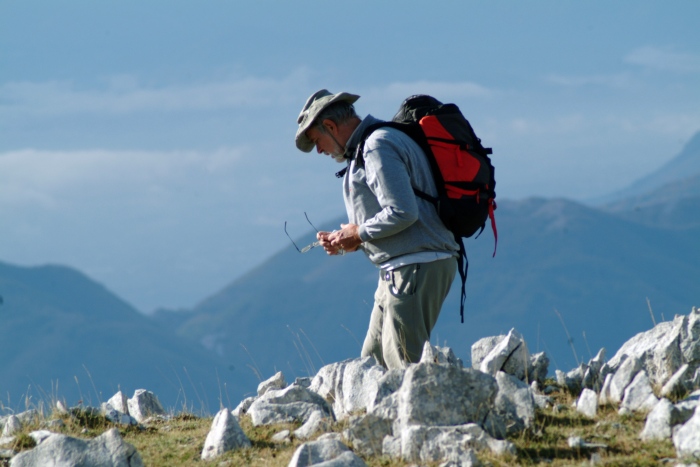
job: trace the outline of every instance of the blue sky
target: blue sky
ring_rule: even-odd
[[[686,141],[700,129],[700,3],[647,1],[432,2],[226,1],[64,1],[0,0],[0,260],[22,265],[67,264],[85,272],[146,312],[159,306],[189,307],[289,245],[281,227],[286,220],[302,242],[309,236],[303,213],[319,224],[344,214],[339,183],[332,174],[340,167],[326,157],[296,152],[293,142],[296,116],[309,94],[321,88],[359,93],[358,112],[389,119],[405,96],[424,92],[459,105],[486,144],[494,148],[498,198],[563,197],[584,201],[608,193],[656,169],[680,151]]]

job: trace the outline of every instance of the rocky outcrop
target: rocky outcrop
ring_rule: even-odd
[[[214,418],[211,428],[205,440],[204,446],[201,456],[202,460],[210,460],[215,458],[228,451],[250,447],[251,443],[249,439],[242,430],[235,416],[234,417],[228,409],[221,409]]]
[[[131,444],[124,442],[116,428],[112,428],[96,438],[89,440],[85,440],[59,434],[52,433],[40,440],[39,445],[30,450],[19,453],[10,461],[10,467],[26,467],[60,465],[71,466],[112,467],[142,467],[143,463],[139,454]]]

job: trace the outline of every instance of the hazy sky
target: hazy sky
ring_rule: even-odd
[[[180,1],[64,1],[0,0],[0,261],[24,265],[59,263],[79,268],[145,312],[158,307],[189,307],[289,245],[282,228],[285,219],[301,242],[311,241],[303,213],[319,224],[344,214],[339,181],[332,175],[341,167],[326,157],[298,153],[293,142],[298,112],[309,94],[321,88],[359,93],[358,113],[389,119],[405,96],[422,92],[459,104],[486,145],[494,147],[498,197],[561,196],[583,201],[611,192],[654,170],[675,155],[700,126],[700,1],[595,1],[483,2],[463,1]]]

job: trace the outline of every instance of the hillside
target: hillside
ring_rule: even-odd
[[[602,205],[609,204],[631,199],[659,191],[658,189],[665,186],[673,186],[675,182],[700,174],[700,130],[687,143],[680,153],[651,173],[637,180],[628,186],[597,200],[595,204]],[[663,148],[659,148],[659,155],[664,153]]]
[[[4,302],[0,307],[0,390],[3,404],[12,408],[20,407],[26,394],[32,401],[49,400],[57,396],[74,405],[79,399],[98,405],[120,389],[130,395],[135,389],[144,388],[156,392],[166,407],[182,406],[185,401],[195,409],[217,410],[220,394],[230,393],[230,397],[237,399],[250,384],[234,367],[226,366],[213,355],[195,344],[176,337],[161,328],[103,287],[77,271],[62,266],[21,267],[0,263],[0,291]]]
[[[499,242],[496,258],[491,258],[493,240],[488,229],[480,239],[467,241],[470,265],[464,325],[459,323],[458,282],[454,284],[433,335],[433,342],[451,346],[460,358],[468,360],[470,345],[481,337],[507,332],[512,326],[521,331],[535,351],[544,350],[556,359],[550,369],[569,369],[576,365],[566,332],[554,309],[560,313],[573,342],[578,359],[590,358],[603,346],[612,354],[628,335],[633,335],[652,324],[646,300],[650,300],[658,321],[699,301],[697,285],[700,274],[700,228],[670,229],[647,226],[567,200],[530,199],[522,201],[502,201],[497,211]],[[332,258],[317,250],[301,255],[290,246],[258,268],[199,304],[177,328],[179,335],[208,343],[209,347],[237,362],[244,361],[256,366],[265,377],[280,369],[292,376],[305,376],[325,363],[357,356],[369,317],[377,272],[361,254]],[[313,239],[311,231],[301,242]]]

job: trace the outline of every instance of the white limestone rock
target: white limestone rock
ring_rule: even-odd
[[[257,398],[258,397],[249,397],[242,400],[238,405],[232,412],[233,416],[239,417],[247,413],[248,409]]]
[[[124,414],[129,415],[128,399],[126,395],[121,391],[119,391],[106,402],[114,409]]]
[[[576,410],[580,413],[589,418],[594,418],[597,414],[598,397],[596,392],[593,390],[588,388],[584,388],[576,404]]]
[[[696,409],[692,417],[682,425],[676,426],[673,430],[672,438],[678,457],[691,457],[700,458],[700,410]]]
[[[2,431],[2,436],[5,437],[13,436],[14,435],[22,430],[22,423],[18,417],[14,415],[10,415],[5,422],[4,427]]]
[[[201,455],[202,460],[211,460],[221,455],[225,452],[250,447],[252,444],[241,428],[237,421],[236,417],[232,415],[228,409],[222,409],[217,414],[214,419],[210,430],[206,438]]]
[[[473,423],[456,426],[422,426],[418,425],[408,427],[399,434],[402,459],[409,462],[419,462],[456,461],[464,456],[465,452],[470,449],[478,451],[488,450],[497,455],[515,455],[517,451],[514,445],[508,441],[498,440],[489,436],[479,425]]]
[[[298,439],[309,439],[315,434],[320,431],[329,431],[332,425],[333,420],[327,413],[320,409],[318,409],[309,415],[301,427],[294,431],[294,436]]]
[[[494,403],[498,389],[495,378],[478,370],[466,369],[450,366],[424,363],[412,365],[406,370],[401,387],[396,393],[396,399],[398,403],[397,424],[402,427],[413,425],[435,426],[440,425],[457,425],[482,422]]]
[[[113,423],[121,425],[137,425],[138,421],[129,415],[113,408],[110,403],[101,403],[101,413],[105,418]]]
[[[393,420],[385,418],[372,414],[366,414],[367,415],[349,417],[348,426],[343,432],[343,438],[349,442],[355,452],[364,456],[382,456],[382,446],[384,438],[392,435]]]
[[[654,394],[648,377],[645,370],[641,370],[635,377],[625,390],[621,407],[630,411],[636,411],[647,412],[653,409],[659,400]]]
[[[668,399],[662,398],[651,411],[647,416],[644,428],[640,435],[640,439],[647,441],[656,440],[669,439],[672,434],[672,429],[675,421],[678,417],[678,411]]]
[[[690,314],[677,316],[671,321],[660,323],[650,330],[638,334],[624,344],[608,363],[614,369],[618,368],[626,356],[632,356],[638,358],[646,371],[652,384],[663,386],[677,371],[685,363],[696,362],[700,360],[700,310],[693,308]]]
[[[153,392],[143,389],[139,389],[134,392],[133,398],[128,399],[127,404],[129,415],[136,419],[139,423],[143,423],[148,417],[155,415],[167,415],[157,397]]]
[[[21,452],[11,460],[10,467],[64,466],[117,467],[143,467],[142,459],[133,445],[124,442],[116,428],[112,428],[96,438],[89,440],[78,439],[60,434],[53,434],[45,439],[33,449]]]
[[[265,394],[268,390],[273,389],[284,389],[287,385],[283,373],[280,371],[270,378],[260,383],[257,388],[257,392],[258,396]]]
[[[624,395],[624,391],[641,369],[642,368],[641,361],[637,358],[632,356],[625,359],[614,374],[610,382],[609,391],[609,399],[612,404],[619,404],[622,400]]]
[[[504,438],[508,435],[520,432],[533,426],[535,415],[535,401],[530,387],[522,381],[515,377],[504,372],[498,372],[495,377],[498,387],[497,393],[492,411],[484,425],[488,432],[493,436]]]
[[[381,392],[379,382],[386,373],[386,369],[379,365],[373,357],[364,357],[345,361],[328,365],[322,368],[313,379],[309,389],[317,393],[332,404],[335,416],[339,419],[343,419],[358,411],[365,410],[370,406],[376,403]]]
[[[317,465],[321,465],[324,467],[362,467],[366,465],[362,459],[355,454],[346,446],[341,442],[336,439],[324,439],[311,442],[305,443],[298,447],[287,467],[307,467]]]
[[[332,420],[335,419],[332,408],[320,395],[301,386],[292,385],[279,390],[272,389],[267,391],[264,395],[259,397],[252,403],[247,412],[255,426],[279,423],[288,423],[298,421],[305,423],[314,412],[320,411]]]
[[[424,345],[423,352],[421,356],[420,363],[433,363],[451,365],[461,368],[464,366],[462,360],[456,357],[453,351],[448,347],[444,347],[432,346],[427,340]]]
[[[472,347],[472,367],[477,368],[482,372],[494,375],[499,371],[503,371],[516,377],[521,380],[525,380],[529,369],[530,359],[530,354],[524,339],[520,333],[512,328],[509,333],[497,342],[498,343],[482,358],[479,357],[485,350],[485,346],[496,342],[494,338],[488,338],[478,341]]]
[[[684,363],[669,379],[662,388],[660,394],[663,397],[669,397],[678,396],[686,392],[688,388],[686,381],[690,378],[691,368],[687,363]]]

